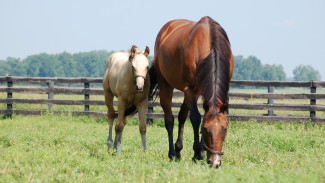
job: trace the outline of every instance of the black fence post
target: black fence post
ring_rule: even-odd
[[[13,95],[11,89],[13,87],[13,83],[10,76],[8,76],[7,79],[7,111],[5,116],[11,118],[13,113],[13,107],[12,100],[9,100],[13,98]]]
[[[53,100],[54,99],[54,95],[53,91],[49,91],[51,92],[48,92],[48,100]],[[49,90],[50,88],[50,90],[54,88],[54,81],[50,81],[47,83]],[[52,111],[52,107],[53,105],[50,101],[48,104],[48,111],[51,112]]]
[[[90,110],[89,103],[89,99],[90,99],[89,95],[89,91],[90,85],[89,83],[84,83],[84,98],[85,102],[84,111],[86,112]]]
[[[269,95],[270,93],[274,93],[274,86],[268,86],[268,91]],[[270,104],[274,104],[274,99],[272,98],[268,98],[268,102],[269,106]],[[270,110],[269,108],[268,112],[268,116],[274,116],[274,114],[273,110]]]
[[[310,117],[311,121],[315,122],[316,120],[316,111],[312,109],[310,109]],[[316,93],[316,86],[314,81],[311,81],[310,92],[311,93]],[[316,98],[311,98],[310,101],[310,105],[312,106],[316,105]]]

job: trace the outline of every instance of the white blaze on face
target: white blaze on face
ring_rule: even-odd
[[[133,72],[135,80],[136,85],[136,89],[140,91],[143,91],[143,89],[145,81],[146,76],[148,71],[148,67],[149,63],[147,57],[146,57],[143,55],[136,55],[133,61],[132,60],[132,65],[134,69]]]
[[[145,80],[141,77],[137,77],[136,80],[136,89],[139,91],[143,91],[144,83]]]
[[[212,167],[217,168],[219,168],[221,165],[222,159],[220,155],[216,155],[214,161],[212,165]]]

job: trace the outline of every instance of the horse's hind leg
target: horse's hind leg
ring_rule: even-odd
[[[108,109],[107,114],[109,129],[107,141],[108,149],[111,149],[113,147],[112,130],[113,123],[115,115],[115,111],[113,105],[113,100],[114,96],[110,90],[109,88],[105,89],[104,90],[105,102]]]
[[[143,101],[137,105],[139,120],[139,132],[140,130],[142,144],[143,150],[146,150],[146,116],[148,105],[148,104],[147,100],[145,100]]]
[[[182,103],[181,108],[178,115],[179,126],[178,127],[178,136],[177,140],[175,144],[176,158],[179,159],[181,158],[181,154],[180,153],[183,148],[183,140],[184,124],[188,115],[189,109],[186,103],[185,102],[186,99],[184,97],[183,105]]]

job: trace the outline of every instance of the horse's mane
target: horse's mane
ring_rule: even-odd
[[[205,105],[209,105],[209,114],[213,116],[217,115],[216,107],[219,106],[222,112],[228,109],[228,94],[230,78],[229,77],[229,60],[231,52],[230,45],[227,35],[223,28],[215,21],[212,18],[208,17],[210,29],[211,43],[212,47],[211,48],[210,53],[199,65],[197,69],[197,77],[196,90],[198,90],[203,97]]]

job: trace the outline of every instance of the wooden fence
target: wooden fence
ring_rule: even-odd
[[[316,93],[318,88],[325,89],[325,82],[321,81],[299,82],[284,82],[262,81],[231,81],[231,88],[229,95],[230,100],[229,109],[229,116],[230,120],[241,121],[254,120],[258,121],[297,122],[306,122],[311,121],[319,123],[325,123],[325,93]],[[62,113],[67,111],[60,111],[52,110],[53,105],[82,105],[84,109],[80,110],[68,111],[70,113],[74,115],[83,115],[106,116],[106,110],[99,111],[93,110],[91,106],[104,106],[104,97],[98,100],[91,100],[89,96],[103,96],[103,91],[101,86],[102,78],[66,78],[32,77],[15,77],[7,76],[5,77],[0,77],[0,114],[6,116],[11,116],[12,114],[25,115],[40,115],[47,112],[54,113]],[[147,116],[149,120],[157,118],[163,118],[162,112],[154,112],[153,108],[159,108],[159,100],[153,102],[149,102],[149,108]],[[276,93],[274,88],[292,88],[290,87],[301,88],[308,88],[308,93]],[[28,109],[17,109],[13,108],[13,104],[46,104],[47,108],[34,110]],[[22,98],[14,98],[15,93],[34,94],[46,94],[47,98],[39,99],[32,99],[28,97]],[[253,88],[260,87],[264,88],[266,92],[240,92],[233,92],[232,88],[245,88],[249,87]],[[282,104],[274,103],[274,100],[286,101],[287,100],[295,100],[297,99],[305,99],[308,103],[298,104]],[[78,100],[74,99],[54,99],[57,94],[72,95],[83,95],[82,99]],[[296,111],[296,114],[277,114],[273,111]],[[250,99],[262,100],[265,103],[251,103]],[[174,97],[182,97],[182,92],[175,91]],[[232,99],[240,99],[245,101],[240,103],[232,102]],[[173,107],[179,107],[182,102],[173,102]],[[251,111],[262,111],[266,112],[263,114],[256,114]],[[303,115],[299,115],[300,111],[306,113]],[[316,101],[322,101],[318,105]],[[202,107],[202,104],[198,104]]]

